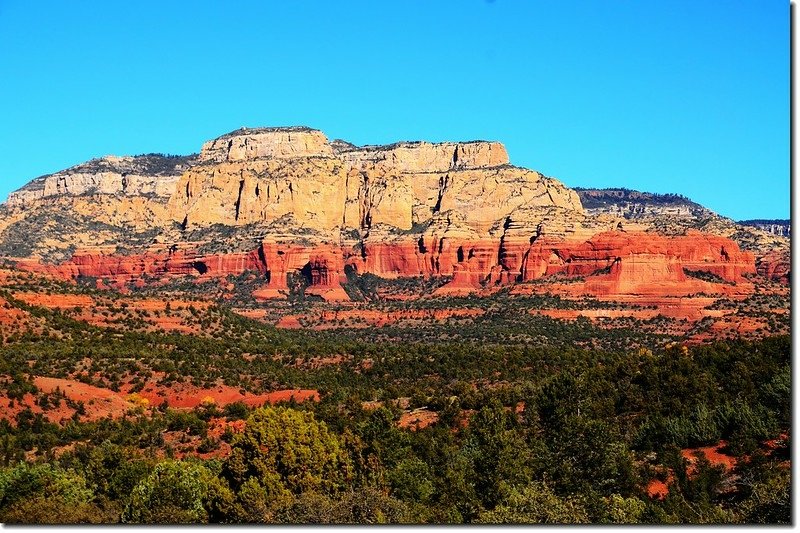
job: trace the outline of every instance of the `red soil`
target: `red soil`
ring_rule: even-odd
[[[789,438],[788,433],[781,433],[777,438],[768,440],[765,442],[765,446],[771,451],[773,451],[778,448],[784,445]]]
[[[233,433],[240,433],[244,431],[245,425],[245,420],[240,420],[228,421],[223,418],[211,418],[209,421],[208,432],[208,436],[212,438],[220,438],[224,434],[226,430],[230,430]]]
[[[131,315],[141,319],[150,324],[150,330],[173,331],[185,333],[196,333],[200,330],[195,324],[189,323],[190,313],[185,310],[192,306],[199,310],[207,309],[212,303],[203,301],[194,301],[125,298],[93,298],[89,295],[69,294],[45,294],[33,292],[16,292],[13,296],[30,305],[60,310],[72,310],[79,308],[79,312],[73,316],[77,319],[99,327],[119,327],[117,320],[126,318],[117,312],[110,312],[111,308],[126,308]],[[167,305],[172,309],[167,315]],[[138,312],[145,312],[149,314],[143,316]]]
[[[737,461],[735,457],[719,452],[727,445],[727,441],[721,441],[717,444],[712,446],[685,449],[681,451],[682,456],[686,459],[689,464],[687,472],[690,476],[694,474],[698,455],[703,456],[710,462],[712,466],[723,466],[727,472],[736,467]]]
[[[698,456],[705,457],[712,466],[722,466],[727,473],[731,472],[736,468],[738,461],[736,457],[723,453],[721,450],[727,446],[727,442],[723,440],[715,445],[695,448],[689,448],[681,450],[681,455],[687,462],[687,474],[692,477],[696,472],[696,464],[698,460]],[[664,499],[669,491],[669,487],[674,480],[674,472],[668,471],[666,481],[654,479],[650,481],[646,489],[648,494],[652,498]],[[787,439],[788,435],[784,433],[777,438],[766,441],[763,443],[766,448],[771,451],[775,449],[778,445],[778,441]],[[748,457],[743,459],[747,461]]]
[[[299,316],[295,315],[287,315],[282,317],[276,324],[276,326],[281,328],[288,329],[300,329],[303,327],[299,320]]]
[[[647,493],[650,498],[661,499],[665,498],[669,492],[669,485],[674,480],[674,476],[671,471],[666,482],[656,479],[650,481],[646,489]]]
[[[27,312],[12,306],[11,304],[4,299],[0,298],[0,325],[21,326],[22,324],[29,316]]]
[[[89,308],[95,305],[94,301],[89,295],[66,294],[46,294],[34,292],[17,292],[13,294],[14,298],[22,301],[29,305],[48,308],[49,309],[71,309],[76,307]]]
[[[633,305],[645,307],[653,306],[657,309],[589,309],[567,310],[558,309],[548,310],[540,310],[541,314],[546,314],[555,318],[574,318],[581,316],[596,318],[608,316],[614,318],[629,316],[645,320],[660,315],[670,318],[697,321],[705,317],[720,317],[732,312],[728,310],[717,310],[705,309],[720,298],[712,296],[653,296],[633,294],[607,296],[603,295],[597,296],[597,301]],[[525,284],[516,286],[511,290],[511,294],[527,295],[536,294],[553,294],[580,304],[585,298],[577,283],[556,283],[549,284]],[[734,299],[743,299],[747,294],[729,294],[727,297]]]
[[[68,399],[75,402],[84,402],[85,415],[81,416],[81,420],[95,420],[108,417],[120,417],[136,406],[126,399],[125,395],[106,389],[86,384],[76,380],[54,378],[38,376],[34,378],[34,385],[43,393],[53,394],[57,389]],[[51,406],[45,411],[36,403],[33,395],[27,393],[22,400],[13,401],[14,407],[10,407],[11,401],[8,397],[0,397],[0,417],[13,421],[18,413],[29,407],[33,413],[42,413],[49,421],[57,423],[70,418],[74,415],[75,409],[69,407],[63,399],[58,407]]]
[[[398,423],[399,427],[408,428],[412,430],[422,429],[438,421],[438,415],[436,412],[425,409],[417,409],[410,412],[404,412],[401,417]]]
[[[233,402],[240,401],[251,407],[290,401],[292,399],[299,403],[306,401],[319,401],[320,396],[317,390],[297,389],[281,390],[257,395],[248,393],[242,394],[238,389],[222,385],[209,390],[182,383],[164,387],[152,382],[148,383],[143,390],[135,394],[129,394],[130,385],[124,385],[119,393],[108,389],[86,384],[76,380],[45,377],[34,377],[34,384],[41,393],[53,394],[57,389],[68,399],[74,402],[83,402],[85,411],[82,420],[94,420],[107,417],[117,418],[138,407],[145,408],[165,403],[174,408],[192,408],[205,404],[214,404],[221,407]],[[6,397],[0,397],[0,417],[13,421],[18,413],[29,407],[33,413],[42,413],[49,421],[58,423],[71,418],[75,412],[63,399],[58,407],[51,406],[45,411],[37,404],[35,395],[27,394],[22,399],[13,401]]]
[[[265,309],[233,309],[234,312],[242,316],[255,320],[263,320],[268,315],[268,311]]]

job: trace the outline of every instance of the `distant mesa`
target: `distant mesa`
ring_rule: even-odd
[[[742,225],[761,229],[771,234],[783,237],[791,237],[791,221],[787,219],[756,219],[754,220],[743,220],[738,223]]]

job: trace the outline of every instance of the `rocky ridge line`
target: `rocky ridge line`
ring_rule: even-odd
[[[441,292],[468,292],[496,285],[523,282],[558,273],[575,276],[616,275],[618,281],[598,291],[631,291],[635,284],[623,280],[633,272],[645,273],[652,287],[663,281],[662,291],[674,291],[685,268],[704,270],[732,283],[743,282],[743,275],[756,272],[754,257],[729,240],[711,241],[682,222],[671,228],[663,228],[664,214],[657,210],[583,210],[579,193],[537,172],[512,165],[501,143],[481,141],[454,143],[401,142],[392,145],[357,147],[343,141],[329,142],[323,133],[306,127],[240,129],[205,143],[199,155],[133,181],[138,158],[102,159],[95,174],[80,166],[53,175],[22,190],[0,210],[0,252],[21,235],[15,231],[37,216],[46,221],[66,217],[65,222],[52,226],[53,235],[28,244],[30,259],[19,262],[25,268],[53,273],[63,277],[105,277],[124,284],[148,276],[208,276],[237,274],[245,270],[260,272],[267,281],[257,297],[285,297],[289,274],[303,275],[312,290],[329,299],[347,298],[341,287],[346,267],[384,277],[445,276],[453,279]],[[582,269],[576,266],[600,241],[603,252]],[[692,220],[711,212],[699,206],[678,219]],[[655,234],[672,235],[655,253],[651,245]],[[116,172],[107,172],[102,166],[117,165]],[[205,234],[203,242],[188,238]],[[648,201],[640,192],[635,201]],[[49,190],[48,195],[28,193]]]

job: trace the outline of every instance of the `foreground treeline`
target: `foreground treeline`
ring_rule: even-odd
[[[395,394],[413,392],[410,404],[436,410],[438,422],[417,430],[398,427],[400,409],[385,389],[381,407],[363,405],[377,393],[358,372],[348,379],[330,373],[348,373],[347,367],[304,376],[329,388],[320,403],[249,409],[240,404],[183,411],[163,409],[115,420],[81,421],[79,417],[63,425],[49,424],[42,416],[23,411],[13,424],[0,423],[0,521],[44,523],[197,523],[464,523],[788,523],[790,519],[790,482],[788,438],[773,440],[790,429],[790,338],[776,337],[757,342],[728,341],[686,349],[679,346],[653,352],[642,348],[618,353],[584,352],[582,359],[538,352],[536,365],[524,359],[505,364],[516,369],[506,382],[472,383],[461,372],[442,380],[454,363],[429,362],[427,372],[397,369]],[[216,459],[176,458],[163,436],[171,431],[202,439],[197,454],[225,450]],[[681,449],[718,444],[727,441],[724,451],[738,460],[732,471],[699,458],[690,467]],[[243,431],[228,429],[218,440],[208,432],[211,419],[245,420]],[[647,490],[653,479],[665,481],[671,489],[664,499],[651,498]],[[375,382],[388,387],[390,377],[376,372]],[[23,376],[7,385],[25,388]],[[465,354],[463,369],[476,363]]]

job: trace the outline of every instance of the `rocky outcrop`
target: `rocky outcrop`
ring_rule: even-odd
[[[740,221],[739,224],[760,229],[772,235],[783,237],[791,238],[791,221],[786,219],[782,220],[778,219],[767,220],[759,219],[754,220],[748,220]]]
[[[403,142],[390,145],[357,147],[347,146],[343,147],[339,146],[337,152],[346,163],[357,170],[386,170],[401,173],[444,173],[454,170],[476,169],[500,166],[509,164],[509,158],[506,149],[500,142],[473,141],[462,143]]]
[[[310,285],[305,289],[305,294],[311,294],[319,296],[328,301],[346,301],[350,299],[340,284],[345,281],[343,258],[340,250],[330,249],[315,250],[302,272]]]
[[[269,224],[289,216],[299,234],[314,234],[315,239],[328,240],[339,230],[368,231],[381,225],[407,231],[446,211],[457,211],[465,216],[464,223],[480,233],[487,233],[518,207],[554,205],[580,211],[580,202],[576,194],[555,180],[535,172],[510,166],[505,148],[496,142],[445,143],[403,143],[387,146],[354,147],[338,141],[335,150],[321,132],[304,128],[239,130],[204,144],[199,158],[200,164],[190,169],[181,177],[169,202],[169,218],[187,227],[220,224],[230,225]]]
[[[10,194],[7,203],[11,206],[27,206],[39,200],[57,196],[75,196],[95,194],[133,196],[153,196],[167,198],[173,193],[175,184],[183,171],[192,164],[195,156],[165,156],[153,154],[144,156],[128,157],[107,156],[49,175],[37,178],[19,190]]]
[[[322,132],[305,127],[288,127],[284,128],[258,128],[252,129],[242,128],[205,143],[202,148],[199,159],[203,163],[212,162],[216,163],[249,161],[265,158],[273,158],[282,159],[316,157],[333,157],[333,151],[326,137]]]
[[[627,295],[653,296],[677,296],[704,293],[729,293],[731,285],[750,286],[744,275],[754,273],[753,253],[741,251],[735,243],[728,239],[694,232],[681,237],[665,237],[647,233],[614,231],[601,233],[584,242],[547,238],[534,240],[524,257],[521,272],[521,281],[531,281],[556,274],[582,278],[582,283],[570,285],[570,293],[600,296]],[[711,276],[689,275],[700,272]],[[711,281],[697,278],[708,277]]]
[[[174,221],[186,227],[218,224],[239,225],[273,222],[289,216],[299,232],[322,232],[327,239],[337,228],[367,229],[382,223],[404,230],[430,218],[436,212],[468,205],[471,182],[485,191],[484,219],[475,222],[486,226],[495,206],[498,219],[515,205],[503,206],[507,196],[522,192],[517,204],[545,197],[548,191],[559,197],[571,194],[566,188],[529,170],[506,168],[509,159],[502,144],[490,142],[450,143],[401,143],[389,146],[355,148],[340,142],[335,151],[322,132],[305,128],[241,129],[205,143],[198,158],[173,158],[154,156],[130,158],[105,157],[35,181],[10,196],[9,207],[42,207],[41,200],[56,197],[114,197],[120,212],[132,210],[145,216],[106,216],[101,222],[124,225],[146,219],[150,227],[169,227]],[[123,197],[142,198],[143,205],[155,198],[169,202],[168,210],[121,204]],[[565,200],[580,208],[574,196]]]
[[[543,233],[532,237],[524,250],[519,242],[510,250],[502,240],[481,239],[477,235],[452,231],[445,227],[444,231],[430,230],[415,243],[400,241],[365,246],[361,251],[333,245],[305,246],[292,243],[264,242],[258,248],[247,253],[201,256],[190,251],[132,256],[77,254],[70,261],[57,265],[21,261],[17,267],[67,278],[101,278],[120,285],[142,279],[180,276],[221,277],[252,271],[262,275],[265,283],[252,294],[258,300],[286,298],[298,281],[306,294],[319,296],[327,300],[349,300],[342,286],[346,264],[360,274],[368,273],[390,278],[411,277],[447,277],[452,279],[437,290],[437,294],[464,294],[495,286],[532,281],[557,274],[584,279],[575,289],[591,295],[634,295],[667,296],[726,292],[725,284],[746,284],[745,274],[755,273],[753,254],[741,251],[732,240],[698,233],[669,238],[640,232],[607,231],[584,240]],[[697,272],[711,275],[710,280],[698,279]]]
[[[591,214],[610,214],[628,219],[636,219],[652,217],[675,217],[697,219],[713,216],[713,212],[683,196],[676,194],[660,194],[643,192],[627,189],[593,189],[575,188],[586,210]]]
[[[756,262],[756,269],[758,274],[766,278],[786,285],[790,285],[791,273],[791,255],[789,250],[784,251],[772,251],[758,258]]]
[[[189,251],[182,251],[171,253],[149,253],[133,255],[121,255],[95,250],[90,252],[84,251],[77,253],[68,261],[57,264],[48,264],[33,260],[21,260],[16,264],[19,269],[48,274],[61,278],[72,279],[81,279],[92,278],[103,279],[115,285],[120,285],[141,280],[158,280],[168,277],[200,276],[223,277],[232,274],[237,275],[245,271],[258,271],[265,273],[266,269],[258,250],[248,253],[201,256]]]
[[[345,202],[345,171],[341,162],[333,158],[316,157],[312,158],[285,159],[269,158],[197,166],[186,172],[180,179],[168,207],[170,219],[186,228],[216,224],[235,226],[272,223],[284,218],[290,218],[298,235],[308,232],[321,232],[330,237],[342,224]]]

